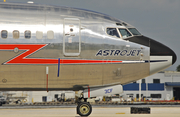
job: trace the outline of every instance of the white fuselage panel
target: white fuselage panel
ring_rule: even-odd
[[[160,71],[167,68],[168,67],[172,65],[172,56],[150,56],[150,75],[151,75],[158,72],[159,71]]]

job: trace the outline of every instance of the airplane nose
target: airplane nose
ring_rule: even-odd
[[[172,65],[176,62],[177,58],[177,57],[174,51],[168,47],[164,45],[163,44],[156,41],[152,39],[149,39],[150,43],[150,56],[172,56]]]
[[[163,56],[172,56],[172,66],[176,61],[177,57],[173,50],[172,50],[168,47],[163,44],[152,39],[145,36],[137,36],[130,38],[124,40],[130,40],[128,41],[134,42],[139,44],[144,45],[148,47],[150,47],[150,56],[161,56],[163,59]]]
[[[168,47],[159,42],[156,41],[147,37],[143,36],[136,36],[131,38],[125,39],[130,41],[132,42],[140,44],[145,46],[150,47],[150,60],[149,58],[150,64],[150,75],[151,75],[158,72],[159,71],[160,71],[167,68],[175,63],[177,58],[176,55],[173,50],[172,50]]]

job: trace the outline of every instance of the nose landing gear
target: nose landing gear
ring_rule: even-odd
[[[91,114],[92,110],[92,106],[87,102],[79,102],[77,108],[76,107],[77,111],[77,115],[78,114],[81,116],[89,116]]]

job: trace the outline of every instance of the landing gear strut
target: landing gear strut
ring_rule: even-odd
[[[123,93],[123,89],[122,85],[118,84],[120,85],[108,86],[96,87],[90,88],[88,85],[87,87],[83,89],[83,87],[78,88],[82,90],[80,90],[75,92],[76,98],[76,103],[78,104],[77,109],[77,114],[79,114],[81,116],[88,116],[90,115],[92,111],[92,107],[87,101],[88,97],[89,98],[100,96],[105,96],[117,94]]]

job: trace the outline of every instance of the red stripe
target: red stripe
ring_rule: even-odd
[[[119,61],[105,60],[78,60],[74,59],[76,60],[67,59],[63,60],[62,58],[60,62],[64,64],[79,64],[83,63],[81,64],[86,63],[120,63],[123,61]]]
[[[88,85],[88,98],[90,98],[90,89]]]

